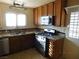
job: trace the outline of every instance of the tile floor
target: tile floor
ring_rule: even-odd
[[[34,49],[30,49],[25,51],[24,51],[10,55],[8,56],[0,57],[0,59],[48,59],[44,57],[40,54]]]

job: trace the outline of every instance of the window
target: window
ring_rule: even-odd
[[[21,14],[11,13],[6,13],[5,18],[6,16],[6,26],[10,27],[13,26],[26,26],[26,15],[25,14]]]
[[[20,14],[18,15],[17,16],[17,26],[25,26],[26,22],[25,19],[26,21],[26,16],[24,14]]]
[[[7,13],[6,16],[6,26],[16,26],[16,14],[12,13]]]
[[[75,38],[78,39],[79,37],[79,11],[75,11],[77,12],[71,12],[70,16],[70,20],[69,31],[69,37]]]

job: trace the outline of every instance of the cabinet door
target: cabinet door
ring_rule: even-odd
[[[63,27],[67,25],[66,16],[65,10],[63,8],[62,12],[61,23],[61,27]]]
[[[54,7],[53,5],[54,12],[54,16],[56,16],[56,5],[55,7],[56,3],[57,2],[53,2]]]
[[[10,53],[12,53],[17,52],[21,50],[21,43],[20,45],[21,42],[19,38],[15,37],[13,37],[9,38],[10,51]]]
[[[43,5],[45,6],[42,6],[42,14],[43,16],[47,16],[47,5]]]
[[[2,12],[2,7],[1,9],[2,6],[0,4],[0,27],[2,27],[2,15],[3,17]]]
[[[48,6],[48,10],[47,8],[48,12],[48,16],[54,16],[54,3],[49,3]]]
[[[54,58],[58,59],[62,59],[63,51],[63,39],[58,39],[60,40],[56,40],[54,43],[55,47],[54,48],[54,52],[53,50],[54,56],[53,54]]]
[[[36,8],[35,7],[33,11],[34,13],[34,24],[37,25],[38,25],[38,9]]]
[[[0,8],[0,27],[1,27],[1,8]],[[1,6],[0,6],[1,7]]]
[[[55,8],[56,12],[55,10],[56,16],[56,22],[55,20],[56,24],[54,25],[58,26],[62,26],[61,27],[65,26],[66,22],[66,16],[64,8],[66,5],[67,0],[56,0],[55,3]]]
[[[56,22],[55,20],[56,24],[54,25],[59,26],[61,25],[61,15],[62,17],[61,11],[62,11],[61,7],[62,1],[60,0],[56,0],[55,3],[56,16]]]
[[[30,34],[22,36],[22,48],[25,49],[32,48],[34,45],[34,34]]]
[[[38,7],[37,10],[38,8],[38,24],[40,24],[39,21],[40,23],[40,19],[42,15],[42,7]]]
[[[61,8],[62,6],[62,11],[61,22],[61,27],[63,27],[67,25],[66,14],[64,7],[66,7],[67,1],[68,0],[62,0],[62,3],[63,1]]]

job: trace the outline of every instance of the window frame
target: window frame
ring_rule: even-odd
[[[72,31],[70,31],[70,26],[71,26],[69,21],[69,26],[68,27],[69,28],[68,31],[69,33],[68,33],[68,37],[73,38],[73,39],[79,39],[78,33],[77,33],[77,28],[74,29],[72,29],[76,31],[74,33],[72,33],[72,36],[70,37],[69,35],[70,35],[70,32],[72,32]],[[71,11],[69,12],[69,19],[70,19],[70,21],[73,20],[71,19],[71,14],[72,12],[78,12],[79,13],[79,10],[76,11]],[[74,28],[74,24],[75,22],[74,21],[72,25],[73,25],[73,27],[72,28]],[[76,36],[78,36],[78,37],[75,37],[75,36],[74,37],[72,37],[75,34]],[[78,27],[79,25],[75,25],[76,27]],[[78,20],[77,18],[76,20]],[[78,24],[78,22],[76,22]],[[79,17],[79,14],[78,14]],[[75,20],[75,19],[74,19]],[[76,30],[75,30],[76,29]]]
[[[16,27],[14,28],[21,27],[26,27],[27,25],[27,17],[25,13],[21,13],[13,12],[6,12],[5,15],[5,26],[8,27]],[[16,14],[16,26],[6,26],[6,14],[8,13],[12,13]],[[19,26],[17,25],[18,21],[17,23],[17,17],[20,13],[21,14],[25,15],[25,26]]]

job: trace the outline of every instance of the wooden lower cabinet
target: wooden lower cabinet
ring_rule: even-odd
[[[54,40],[50,39],[49,38],[48,49],[49,47],[48,51],[48,55],[50,59],[62,59],[63,49],[63,39]]]
[[[18,36],[10,37],[9,40],[9,45],[10,49],[9,47],[10,53],[12,53],[18,52],[29,48],[32,48],[34,44],[34,34],[28,34],[26,35]]]

